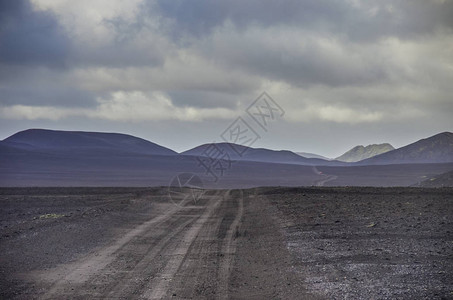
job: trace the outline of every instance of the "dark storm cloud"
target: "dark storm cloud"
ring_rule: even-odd
[[[279,81],[283,81],[294,86],[305,87],[312,85],[321,84],[332,86],[365,85],[377,82],[388,81],[392,69],[388,66],[379,62],[378,56],[374,62],[370,53],[362,49],[356,50],[351,49],[337,41],[332,42],[328,39],[323,40],[312,36],[300,36],[300,45],[292,39],[298,37],[293,35],[286,38],[281,38],[277,36],[260,38],[256,39],[251,36],[242,39],[226,36],[224,41],[216,40],[214,44],[221,43],[212,47],[200,47],[203,54],[209,57],[213,55],[217,61],[227,67],[233,66],[249,73]]]
[[[159,66],[164,62],[165,52],[157,45],[139,47],[135,41],[142,39],[146,32],[142,31],[147,28],[139,19],[129,22],[120,17],[110,19],[106,18],[102,22],[115,35],[109,43],[98,45],[95,39],[90,43],[84,43],[74,44],[74,38],[73,33],[66,32],[52,12],[35,9],[29,0],[16,0],[12,1],[0,0],[0,63],[20,65],[43,65],[53,67],[74,67],[81,66],[85,67],[98,66],[120,67],[135,66]]]
[[[120,16],[105,19],[101,22],[110,32],[113,36],[110,41],[102,45],[94,45],[88,44],[83,47],[78,47],[74,50],[74,54],[72,60],[75,65],[90,67],[95,66],[102,66],[118,68],[148,66],[153,67],[162,66],[165,60],[165,45],[160,45],[158,42],[145,44],[141,43],[149,37],[152,33],[147,26],[143,15],[139,14],[136,20],[126,20]]]
[[[208,142],[227,126],[225,119],[237,117],[265,89],[287,112],[281,130],[269,137],[279,149],[288,145],[297,150],[309,151],[304,145],[307,141],[321,143],[320,149],[336,143],[339,137],[352,130],[351,139],[347,144],[373,142],[373,130],[379,129],[383,141],[393,141],[416,129],[425,128],[425,134],[448,130],[451,126],[452,61],[453,0],[280,0],[214,1],[208,0],[148,0],[126,1],[115,0],[55,1],[40,0],[26,1],[0,1],[0,122],[11,122],[10,128],[39,127],[94,130],[123,131],[152,139],[148,132],[159,132],[167,145],[177,144],[184,149],[199,142]],[[146,130],[144,123],[154,129],[157,121],[166,130]],[[182,127],[186,130],[184,134],[177,134]]]
[[[178,0],[172,1],[158,0],[154,2],[148,2],[150,9],[141,12],[159,16],[162,31],[166,33],[182,47],[197,48],[201,56],[208,58],[226,68],[235,68],[247,73],[273,80],[279,80],[298,87],[305,87],[315,84],[321,84],[335,87],[352,85],[357,86],[379,83],[397,83],[409,79],[407,70],[388,58],[393,56],[388,50],[397,45],[380,44],[388,38],[396,38],[398,42],[420,40],[434,36],[440,32],[453,32],[453,1],[402,0],[398,1],[384,0],[380,1],[308,0],[302,1],[290,0],[274,1],[270,0],[228,1],[193,0]]]
[[[379,1],[373,4],[377,5],[368,9],[368,12],[358,11],[356,13],[350,14],[345,22],[338,24],[339,32],[347,32],[352,39],[365,40],[371,40],[387,36],[394,36],[403,39],[413,39],[421,36],[434,34],[438,30],[445,29],[451,31],[453,28],[453,1],[419,0],[414,0],[396,1],[391,0],[387,1]]]
[[[174,36],[179,38],[185,34],[190,34],[197,37],[209,34],[216,28],[222,26],[227,20],[241,29],[251,25],[264,27],[284,25],[300,27],[305,29],[326,31],[338,34],[342,34],[354,40],[370,40],[386,36],[408,37],[432,33],[439,28],[453,28],[453,1],[436,1],[416,0],[394,1],[368,1],[354,5],[352,1],[304,0],[306,1],[290,0],[275,1],[269,0],[255,0],[243,1],[239,0],[223,1],[197,0],[177,0],[173,1],[157,0],[157,7],[161,14],[167,20],[166,24]]]
[[[0,63],[7,64],[63,66],[69,54],[70,45],[69,41],[53,15],[49,12],[35,11],[29,1],[25,0],[13,0],[15,1],[2,0],[0,3]]]
[[[176,36],[186,33],[192,34],[199,37],[203,35],[211,33],[214,28],[221,26],[228,20],[240,28],[244,28],[251,24],[265,27],[279,24],[298,25],[321,23],[326,20],[342,18],[345,14],[346,7],[337,2],[322,0],[299,1],[295,0],[274,1],[270,0],[258,0],[242,1],[238,0],[224,1],[197,0],[193,1],[181,0],[172,1],[157,0],[157,7],[160,11],[163,17],[167,18],[168,24]]]

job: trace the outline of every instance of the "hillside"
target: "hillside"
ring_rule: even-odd
[[[381,144],[375,144],[369,145],[365,147],[361,145],[355,147],[345,153],[339,157],[336,158],[336,160],[346,162],[357,162],[389,151],[394,150],[393,146],[387,143]]]
[[[163,155],[173,155],[178,154],[172,150],[146,140],[129,135],[116,133],[85,132],[75,131],[62,131],[39,129],[31,129],[19,132],[7,138],[0,143],[6,146],[17,148],[23,150],[35,150],[57,152],[79,151],[83,152],[96,151],[126,153],[133,153]]]
[[[453,171],[452,171],[433,176],[432,177],[421,182],[418,186],[425,187],[453,187]]]
[[[255,148],[247,147],[235,144],[225,143],[213,143],[211,144],[205,144],[183,152],[180,154],[192,156],[210,156],[211,151],[215,152],[215,151],[223,153],[225,160],[242,161],[251,161],[273,163],[299,164],[304,165],[342,165],[342,163],[329,161],[317,158],[309,158],[303,157],[293,152],[286,150],[279,150],[279,151],[261,148]]]
[[[321,155],[315,154],[316,153],[300,152],[294,152],[297,154],[303,157],[308,158],[316,158],[326,160],[332,160],[328,158]]]
[[[361,164],[391,164],[414,163],[438,163],[453,162],[453,133],[449,132],[444,132],[425,139],[422,139],[416,142],[400,148],[373,157],[359,162]]]
[[[453,170],[453,159],[448,163],[423,163],[423,160],[414,160],[414,163],[402,164],[403,160],[394,160],[394,163],[372,163],[364,164],[367,160],[356,163],[350,163],[304,158],[290,151],[277,151],[266,149],[248,148],[234,144],[238,153],[227,143],[203,145],[179,154],[171,150],[148,141],[125,134],[38,130],[27,130],[16,134],[0,142],[0,186],[166,186],[177,175],[183,173],[196,174],[202,178],[205,187],[220,188],[229,188],[267,186],[300,186],[321,185],[344,186],[407,186],[417,184],[421,178],[428,178]],[[428,153],[447,153],[441,157],[446,160],[452,155],[451,147],[445,149],[445,134],[439,137],[422,140]],[[201,164],[199,156],[207,156],[215,159],[232,160],[231,164],[224,162],[206,166]],[[223,154],[227,153],[230,157],[214,156],[211,151],[220,149]],[[412,147],[421,148],[420,141],[407,149],[401,148],[407,152]],[[402,149],[397,149],[384,154],[398,153]]]

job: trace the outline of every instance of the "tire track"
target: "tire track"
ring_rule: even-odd
[[[91,277],[96,275],[116,258],[115,253],[127,244],[134,238],[143,234],[152,227],[163,223],[169,219],[182,208],[172,206],[162,215],[154,218],[142,224],[131,230],[118,240],[112,244],[91,255],[79,262],[78,262],[73,266],[71,271],[56,282],[51,288],[42,298],[45,299],[52,299],[63,292],[68,285],[75,284],[81,284],[88,281]]]
[[[236,250],[235,235],[243,217],[243,193],[231,195],[231,190],[218,190],[213,193],[204,195],[202,200],[203,206],[194,206],[187,203],[185,207],[171,205],[162,215],[156,216],[132,229],[111,244],[74,263],[64,265],[52,270],[40,274],[48,278],[61,276],[41,298],[46,299],[94,299],[160,299],[168,297],[171,289],[173,296],[176,289],[181,297],[197,298],[208,294],[223,299],[228,298],[228,287]],[[224,232],[220,238],[219,232]]]
[[[237,243],[236,242],[236,234],[241,224],[244,211],[243,195],[243,191],[241,189],[240,194],[241,194],[238,200],[238,210],[234,220],[231,224],[228,230],[222,246],[221,254],[223,255],[223,259],[221,260],[220,265],[218,279],[219,279],[218,290],[219,299],[228,299],[228,293],[229,279],[234,262],[234,256],[236,252]]]
[[[190,224],[194,222],[196,218],[194,217],[189,220],[184,222],[168,234],[167,234],[153,247],[150,250],[140,261],[134,268],[133,270],[128,272],[127,275],[122,278],[111,291],[106,294],[106,299],[110,299],[120,297],[122,296],[127,297],[127,292],[133,289],[137,278],[143,277],[146,273],[154,259],[166,248],[174,237],[178,235]]]
[[[222,202],[222,198],[211,200],[210,204],[204,213],[186,233],[181,242],[176,248],[171,255],[171,257],[164,269],[158,276],[155,281],[150,282],[150,285],[145,292],[143,296],[146,299],[162,299],[167,294],[169,286],[186,257],[190,249],[198,234],[204,225],[213,214],[215,210],[220,204]],[[229,194],[228,190],[227,194]]]

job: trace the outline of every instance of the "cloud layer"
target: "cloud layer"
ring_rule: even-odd
[[[142,122],[171,121],[175,129],[188,122],[217,121],[221,124],[242,114],[245,108],[265,89],[288,112],[284,121],[288,130],[310,123],[323,130],[333,124],[349,126],[371,125],[391,131],[398,126],[407,128],[416,121],[432,131],[442,128],[452,130],[449,111],[453,113],[453,0],[413,0],[391,1],[332,0],[274,1],[142,0],[126,1],[92,0],[71,1],[59,0],[17,0],[0,2],[0,117],[12,124],[23,120],[34,121],[37,128],[42,121],[56,122],[56,127],[67,118],[84,121],[129,122],[138,124]]]

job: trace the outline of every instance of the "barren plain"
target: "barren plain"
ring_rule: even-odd
[[[179,190],[182,201],[171,199],[168,188],[4,188],[0,189],[0,298],[7,299],[352,299],[453,299],[453,188],[387,188],[331,187],[291,188],[270,187],[240,190]]]

